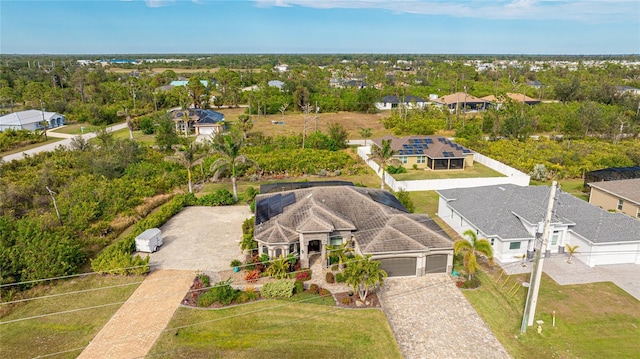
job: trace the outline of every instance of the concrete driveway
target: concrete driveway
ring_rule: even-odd
[[[161,227],[163,238],[163,245],[157,252],[150,254],[150,262],[152,269],[175,269],[201,271],[209,273],[230,270],[230,262],[234,259],[244,259],[239,247],[239,242],[242,235],[242,221],[252,216],[248,206],[233,206],[205,207],[193,206],[186,208],[172,218]]]

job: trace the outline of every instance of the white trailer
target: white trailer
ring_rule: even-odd
[[[146,230],[135,238],[136,250],[140,252],[147,252],[151,253],[157,251],[158,247],[162,246],[163,243],[161,230],[157,228],[151,228]]]

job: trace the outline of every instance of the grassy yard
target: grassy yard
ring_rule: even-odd
[[[75,358],[126,300],[138,286],[143,277],[137,276],[113,276],[92,275],[61,281],[57,284],[40,286],[25,292],[24,298],[51,296],[47,298],[33,300],[16,304],[0,304],[0,340],[2,357],[15,359],[36,357],[59,352],[69,352],[54,356],[58,358]],[[68,311],[75,309],[102,306],[102,307],[48,316],[46,314]],[[54,296],[54,295],[98,288],[104,289],[66,295]],[[42,317],[7,323],[11,321],[38,316]]]
[[[588,202],[589,198],[589,194],[582,191],[584,183],[584,179],[565,179],[561,180],[557,180],[558,184],[563,191],[573,195]],[[535,186],[541,185],[544,186],[551,186],[551,181],[539,181],[531,180],[530,185]]]
[[[537,334],[536,325],[529,327],[526,334],[522,335],[520,329],[525,298],[527,290],[515,280],[528,281],[529,276],[511,277],[504,286],[505,276],[496,284],[496,277],[485,273],[479,273],[483,284],[480,289],[462,292],[512,356],[516,358],[634,358],[640,351],[640,306],[637,300],[612,283],[607,282],[578,285],[560,286],[547,276],[543,276],[537,308],[536,320],[543,320],[542,334]],[[552,311],[556,311],[556,326],[552,327]],[[516,285],[513,296],[507,294]]]
[[[179,308],[175,315],[150,352],[148,358],[314,358],[402,358],[398,347],[383,312],[377,309],[351,310],[322,305],[270,300],[241,306],[219,310],[206,310]]]
[[[68,124],[61,128],[57,128],[51,131],[55,132],[67,134],[76,135],[98,131],[102,126],[97,126],[86,123],[76,123],[74,124]],[[84,132],[83,130],[84,127]]]
[[[133,137],[135,141],[149,145],[155,145],[155,135],[147,135],[138,130],[139,131],[133,131]],[[129,139],[130,137],[129,131],[127,128],[119,130],[113,132],[115,138],[120,139]]]
[[[473,178],[496,177],[504,177],[504,175],[490,168],[475,162],[475,165],[462,170],[455,170],[451,171],[441,170],[436,171],[432,170],[424,170],[420,169],[416,170],[411,169],[407,169],[407,173],[395,174],[392,176],[399,181],[418,180],[439,179],[462,178]]]

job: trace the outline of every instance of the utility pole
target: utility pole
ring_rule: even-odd
[[[533,324],[538,296],[545,254],[550,233],[551,222],[553,213],[554,201],[558,182],[554,181],[552,183],[547,211],[545,219],[540,248],[535,255],[534,265],[530,281],[527,298],[525,306],[521,328],[521,333],[526,333],[527,326],[532,326]]]

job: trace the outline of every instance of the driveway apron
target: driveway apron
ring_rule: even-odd
[[[388,278],[378,294],[384,311],[404,358],[509,358],[510,356],[450,278],[445,274],[431,274],[420,277],[406,278]]]
[[[131,296],[113,316],[79,356],[84,359],[95,358],[112,358],[116,359],[141,358],[146,355],[169,322],[191,285],[195,275],[194,271],[182,270],[157,270],[149,274],[146,278]]]

